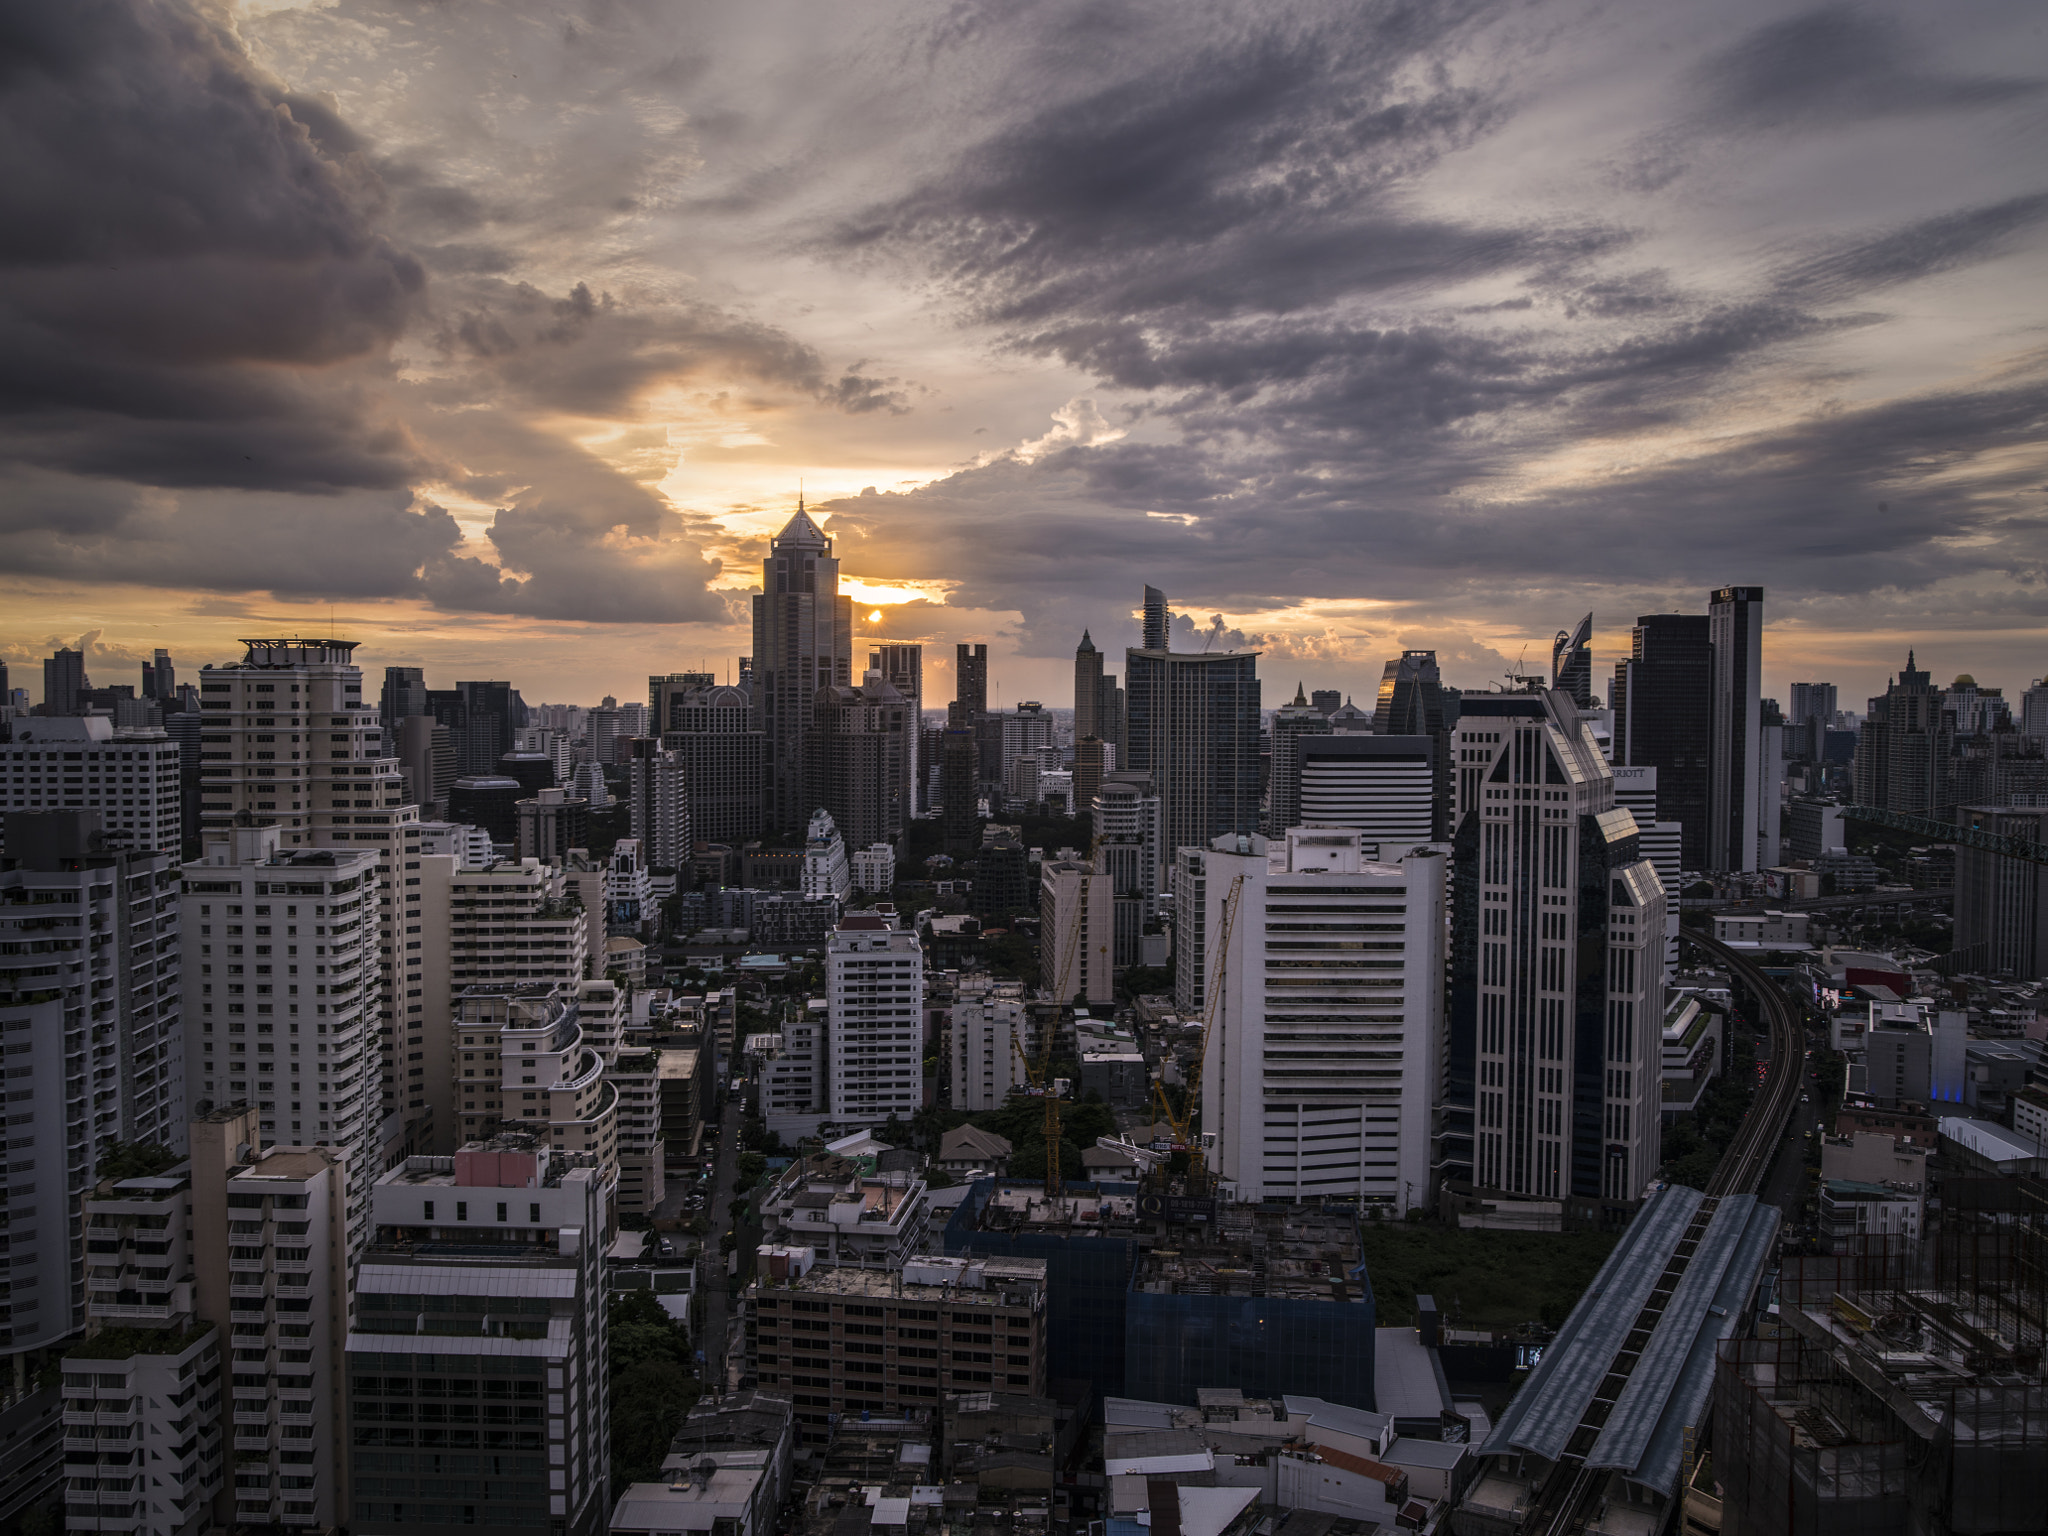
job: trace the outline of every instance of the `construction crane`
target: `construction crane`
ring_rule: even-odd
[[[1051,1067],[1057,1030],[1078,952],[1081,923],[1075,922],[1062,954],[1050,1008],[1043,1011],[1039,1020],[1040,1037],[1037,1061],[1028,1057],[1014,1031],[1011,1036],[1012,1047],[1026,1073],[1030,1092],[1043,1100],[1045,1152],[1045,1191],[1049,1200],[1057,1199],[1063,1191],[1060,1150],[1062,1136],[1059,1098],[1053,1087]]]
[[[1206,1187],[1206,1156],[1191,1128],[1198,1111],[1207,1047],[1222,1016],[1223,983],[1227,973],[1227,956],[1245,878],[1241,873],[1234,878],[1224,900],[1217,932],[1208,938],[1212,959],[1203,1012],[1201,1041],[1177,1112],[1167,1095],[1163,1081],[1154,1081],[1155,1098],[1172,1133],[1171,1148],[1188,1152],[1187,1188],[1190,1194],[1203,1193]]]

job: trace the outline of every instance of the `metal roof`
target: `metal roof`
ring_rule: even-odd
[[[475,1269],[447,1266],[404,1266],[363,1263],[359,1269],[356,1289],[359,1293],[457,1295],[488,1297],[573,1297],[577,1294],[578,1274],[566,1268]]]

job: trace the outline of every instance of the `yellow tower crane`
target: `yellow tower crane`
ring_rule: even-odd
[[[1203,1073],[1209,1044],[1222,1018],[1223,983],[1227,975],[1228,948],[1236,919],[1245,878],[1241,873],[1234,878],[1223,903],[1217,932],[1207,937],[1212,959],[1203,1010],[1201,1039],[1178,1112],[1168,1098],[1163,1081],[1154,1081],[1155,1099],[1172,1133],[1171,1148],[1188,1154],[1187,1192],[1200,1195],[1207,1189],[1206,1156],[1192,1127],[1199,1110]]]

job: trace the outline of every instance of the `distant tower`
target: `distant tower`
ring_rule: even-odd
[[[949,710],[949,728],[972,730],[979,718],[987,713],[987,644],[958,643],[956,647],[956,698]]]
[[[1168,609],[1165,594],[1157,588],[1146,586],[1144,590],[1141,649],[1163,651],[1169,649],[1170,641],[1171,614]]]
[[[1103,676],[1102,655],[1094,645],[1086,629],[1075,653],[1073,739],[1077,744],[1085,738],[1101,736],[1100,708]]]
[[[1558,631],[1552,653],[1553,687],[1568,694],[1580,708],[1591,708],[1592,662],[1590,635],[1593,616],[1589,612],[1572,631]]]
[[[84,670],[84,651],[60,649],[44,662],[44,713],[51,716],[71,716],[81,713],[81,694],[90,686]]]
[[[1710,595],[1709,628],[1712,651],[1712,755],[1710,770],[1708,869],[1746,872],[1757,868],[1761,835],[1764,829],[1763,788],[1759,734],[1761,727],[1761,652],[1764,593],[1762,587],[1726,587]]]
[[[1271,764],[1268,793],[1267,837],[1284,842],[1287,831],[1302,826],[1301,737],[1330,735],[1330,719],[1309,703],[1299,682],[1294,700],[1276,711],[1271,730]]]
[[[870,649],[869,669],[878,672],[897,690],[907,708],[906,785],[903,812],[906,818],[914,818],[927,808],[922,790],[925,766],[921,752],[922,728],[922,646],[917,644],[886,644]]]
[[[800,497],[799,508],[772,542],[764,565],[761,592],[754,597],[752,658],[755,672],[755,693],[769,752],[767,826],[774,831],[797,832],[806,827],[815,805],[806,803],[806,779],[817,697],[821,688],[851,684],[852,600],[838,593],[839,567],[831,542],[806,513]]]

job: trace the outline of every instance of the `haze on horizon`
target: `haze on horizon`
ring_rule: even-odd
[[[639,697],[646,672],[724,666],[749,647],[746,595],[801,483],[854,580],[862,639],[925,641],[928,701],[950,697],[953,641],[991,642],[993,703],[1069,701],[1071,650],[1085,625],[1106,651],[1134,642],[1141,585],[1165,588],[1190,634],[1261,649],[1269,705],[1300,680],[1370,695],[1386,655],[1432,645],[1450,682],[1483,687],[1592,609],[1599,693],[1637,612],[1702,609],[1710,586],[1756,582],[1769,591],[1766,693],[1822,677],[1855,709],[1905,657],[2014,691],[2046,673],[2048,17],[2023,3],[1609,7],[1589,0],[683,6],[675,0],[334,1],[0,0],[0,652],[33,691],[39,657],[89,635],[94,667],[123,675],[161,644],[186,668],[234,657],[237,634],[344,627],[366,664],[515,679],[529,701]]]

